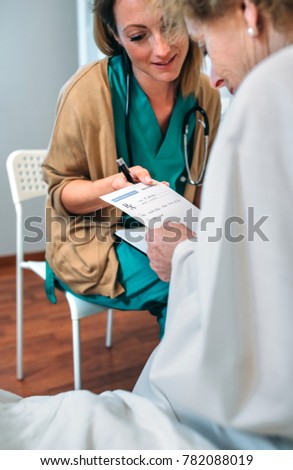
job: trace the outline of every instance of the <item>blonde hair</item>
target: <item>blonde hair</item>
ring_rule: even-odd
[[[99,49],[108,56],[112,56],[122,54],[123,48],[115,39],[114,34],[117,34],[116,22],[114,12],[115,0],[93,0],[92,5],[92,9],[94,16],[94,39]],[[202,53],[196,44],[190,40],[188,52],[179,77],[181,89],[183,96],[194,94],[198,83],[203,58]],[[178,28],[180,29],[179,17],[177,17]],[[152,7],[156,8],[155,2]]]

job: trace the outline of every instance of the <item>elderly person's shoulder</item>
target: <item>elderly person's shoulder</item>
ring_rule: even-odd
[[[241,96],[246,95],[256,99],[256,103],[264,97],[271,100],[272,96],[271,93],[278,96],[284,92],[288,93],[288,97],[293,94],[292,80],[293,72],[293,45],[290,45],[272,54],[257,64],[245,78],[239,88],[237,95]],[[270,93],[269,98],[267,95]]]
[[[240,85],[232,101],[225,119],[226,123],[225,128],[231,127],[231,133],[235,132],[237,123],[244,131],[246,127],[254,121],[258,128],[260,119],[262,122],[272,119],[273,113],[277,119],[276,113],[281,112],[280,108],[284,106],[288,107],[293,105],[293,89],[292,85],[293,67],[293,46],[288,46],[275,53],[272,54],[260,62],[249,72]]]

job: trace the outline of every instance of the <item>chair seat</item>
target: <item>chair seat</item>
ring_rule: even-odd
[[[46,276],[46,262],[44,261],[24,261],[20,263],[20,264],[23,269],[28,269],[32,271],[44,280],[45,280]]]
[[[86,317],[96,313],[102,312],[108,309],[107,307],[86,301],[75,296],[69,292],[65,292],[66,297],[68,302],[70,306],[71,320],[78,320]]]

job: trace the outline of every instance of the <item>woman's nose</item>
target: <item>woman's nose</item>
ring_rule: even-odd
[[[213,88],[222,88],[224,85],[225,87],[224,80],[218,75],[217,75],[213,66],[214,65],[211,65],[210,76],[210,83]]]
[[[171,48],[170,44],[166,37],[161,33],[160,33],[155,36],[154,35],[153,47],[153,51],[157,56],[162,57],[166,57],[166,56],[169,52]]]

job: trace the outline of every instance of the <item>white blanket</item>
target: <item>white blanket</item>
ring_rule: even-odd
[[[101,449],[105,450],[112,449],[120,450],[135,449],[174,449],[213,448],[211,444],[198,434],[178,422],[175,417],[164,412],[149,400],[126,391],[106,392],[99,396],[87,391],[77,391],[67,392],[53,396],[38,396],[24,399],[18,396],[5,391],[0,391],[0,449]]]

